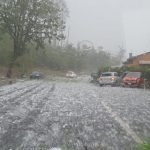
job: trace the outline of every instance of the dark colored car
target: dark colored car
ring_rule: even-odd
[[[99,83],[98,80],[100,76],[99,73],[91,73],[91,78],[93,79],[89,82],[94,83]]]
[[[134,87],[142,87],[144,84],[144,78],[142,77],[142,73],[140,72],[130,72],[124,77],[123,82],[123,86]]]
[[[41,72],[36,71],[32,72],[32,74],[30,75],[30,79],[43,79],[44,78],[44,74]]]
[[[121,73],[120,74],[117,80],[116,85],[117,86],[122,86],[123,84],[123,80],[125,76],[130,72],[128,71]]]

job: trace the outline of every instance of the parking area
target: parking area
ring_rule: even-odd
[[[93,84],[90,84],[88,80],[83,80],[83,83],[80,78],[80,82],[62,81],[33,81],[19,82],[15,84],[1,87],[0,90],[0,146],[2,150],[49,150],[54,147],[59,147],[65,150],[126,150],[133,149],[144,140],[150,138],[150,94],[149,90],[114,87],[100,87]]]

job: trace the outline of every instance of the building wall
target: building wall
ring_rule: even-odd
[[[150,52],[145,54],[139,55],[136,57],[132,58],[132,60],[129,60],[132,61],[124,66],[133,67],[140,66],[139,61],[150,61]]]

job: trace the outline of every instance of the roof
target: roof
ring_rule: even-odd
[[[145,52],[147,53],[144,53],[134,56],[131,58],[129,59],[133,59],[140,56],[150,54],[150,52]]]
[[[139,64],[142,65],[150,65],[150,61],[139,61]]]
[[[123,62],[123,64],[127,64],[130,63],[130,61],[136,58],[144,55],[147,55],[150,54],[150,52],[142,53],[143,54],[137,55],[127,59],[127,61]],[[141,65],[143,63],[145,64],[146,63],[147,64],[146,62],[141,62]],[[148,64],[149,64],[149,63]]]

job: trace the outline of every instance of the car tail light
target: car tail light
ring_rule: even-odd
[[[127,79],[123,78],[123,82],[127,81],[125,80]]]

